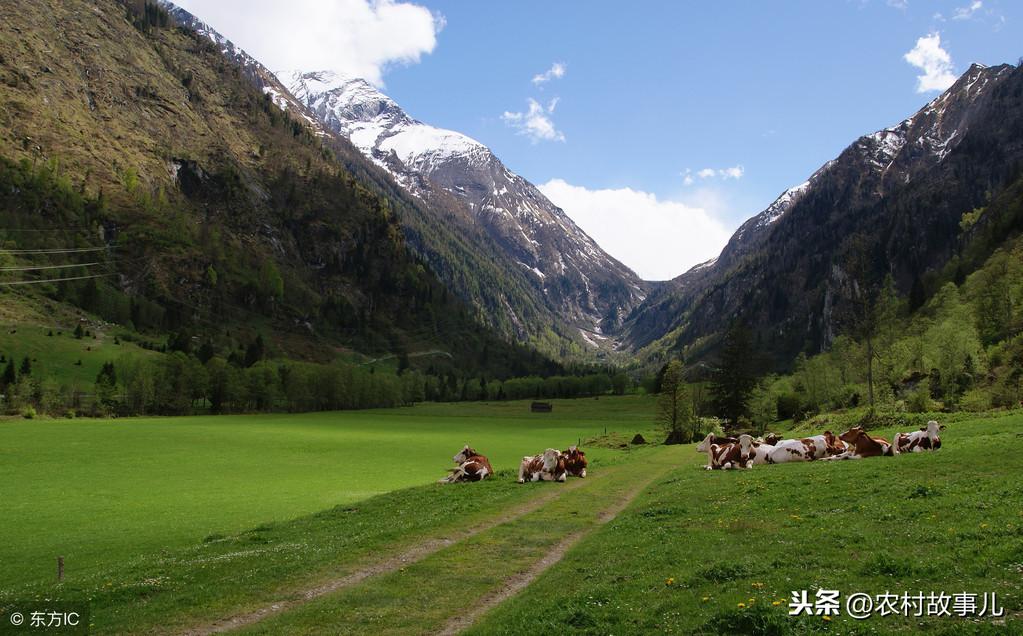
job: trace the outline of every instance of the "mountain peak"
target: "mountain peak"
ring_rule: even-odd
[[[624,316],[642,300],[646,286],[629,269],[608,255],[559,208],[526,180],[508,170],[486,146],[462,133],[431,126],[413,118],[390,98],[364,80],[331,71],[295,72],[278,75],[292,94],[326,126],[345,137],[412,194],[423,199],[437,198],[454,202],[503,249],[510,262],[526,271],[552,309],[566,318],[567,322],[591,333],[605,334],[616,328]]]

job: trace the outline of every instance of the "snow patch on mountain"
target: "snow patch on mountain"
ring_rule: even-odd
[[[442,190],[463,201],[479,226],[487,232],[510,258],[536,275],[536,284],[550,301],[552,308],[591,333],[618,321],[643,299],[645,284],[629,269],[609,256],[558,207],[545,197],[535,186],[506,168],[485,145],[461,133],[432,126],[412,118],[390,98],[364,80],[328,71],[278,73],[292,95],[329,128],[349,139],[353,145],[413,195],[427,200]]]

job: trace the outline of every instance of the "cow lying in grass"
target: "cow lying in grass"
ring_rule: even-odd
[[[548,448],[542,454],[523,457],[519,470],[518,483],[524,483],[528,481],[551,481],[566,482],[567,475],[565,459],[559,451],[555,449]]]
[[[820,435],[797,439],[782,439],[774,433],[754,442],[749,435],[740,435],[736,443],[717,443],[724,439],[710,434],[696,446],[696,451],[709,455],[706,469],[748,468],[758,464],[772,464],[799,461],[850,459],[860,459],[879,456],[892,456],[905,452],[919,452],[938,449],[942,445],[938,432],[945,428],[934,421],[929,421],[927,426],[911,433],[897,433],[891,443],[884,438],[870,435],[859,425],[837,436],[829,430]]]
[[[583,451],[576,446],[572,446],[561,453],[567,474],[576,477],[585,478],[587,470],[588,462]]]
[[[742,468],[750,468],[754,464],[756,451],[753,442],[753,438],[749,435],[744,434],[739,436],[737,442],[719,444],[715,442],[720,439],[713,434],[709,434],[706,438],[697,445],[697,452],[706,452],[708,457],[708,464],[704,467],[708,470]]]
[[[777,434],[770,434],[762,441],[754,443],[755,453],[754,464],[763,464],[784,463],[794,461],[811,461],[829,456],[838,455],[848,450],[847,445],[837,436],[826,430],[823,434],[799,439],[781,439]]]
[[[927,450],[938,450],[941,446],[941,440],[939,435],[939,431],[945,428],[932,419],[927,425],[919,430],[908,433],[895,433],[892,443],[898,453],[919,452]]]
[[[480,481],[493,475],[494,471],[487,457],[480,454],[467,444],[453,457],[456,467],[449,470],[449,475],[438,481],[442,483],[452,483],[465,481],[470,482]]]
[[[850,445],[850,449],[842,453],[825,458],[831,460],[858,459],[880,456],[893,456],[898,453],[898,449],[884,438],[869,436],[861,426],[857,426],[840,435],[840,439]]]

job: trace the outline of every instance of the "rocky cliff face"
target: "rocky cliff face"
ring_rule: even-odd
[[[291,93],[327,127],[343,135],[376,164],[391,173],[398,182],[416,196],[428,201],[453,200],[465,208],[465,221],[482,228],[516,267],[527,273],[548,307],[567,323],[581,330],[587,340],[602,339],[617,332],[625,316],[644,299],[647,287],[632,271],[608,255],[559,208],[552,203],[529,182],[507,169],[486,146],[460,133],[437,128],[413,119],[391,99],[361,79],[323,71],[281,74]]]
[[[849,293],[849,280],[844,269],[852,239],[859,236],[869,245],[875,281],[891,274],[903,293],[954,258],[959,245],[962,214],[987,204],[996,193],[1019,177],[1023,152],[1023,70],[1006,65],[991,67],[973,65],[953,86],[909,118],[896,125],[860,138],[809,177],[807,181],[785,191],[771,206],[739,227],[718,258],[695,267],[654,293],[627,319],[626,344],[639,349],[667,336],[664,346],[686,346],[701,342],[692,352],[696,357],[712,350],[714,337],[734,318],[744,319],[756,329],[775,363],[790,360],[800,350],[816,351],[826,346],[841,327],[833,319]]]

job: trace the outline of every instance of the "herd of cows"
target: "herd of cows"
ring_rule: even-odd
[[[713,432],[696,446],[698,452],[707,453],[708,459],[707,470],[718,469],[749,468],[758,464],[772,464],[799,461],[857,459],[881,456],[892,456],[903,453],[938,449],[941,445],[939,431],[945,428],[932,419],[924,428],[908,433],[896,433],[891,443],[884,438],[870,435],[859,425],[837,436],[830,431],[811,437],[796,439],[783,439],[774,434],[755,440],[748,434],[740,435],[736,438],[716,436]]]
[[[549,448],[539,455],[523,457],[519,468],[518,483],[530,481],[550,481],[565,482],[568,475],[586,478],[588,463],[584,452],[576,446],[572,446],[565,451]],[[467,445],[453,457],[456,467],[449,470],[449,475],[441,479],[440,483],[470,482],[483,480],[493,475],[494,471],[487,457]]]
[[[708,456],[707,470],[746,469],[758,464],[774,464],[799,461],[860,459],[939,449],[942,445],[939,433],[945,427],[932,420],[919,430],[906,433],[896,433],[891,442],[884,438],[870,435],[859,425],[839,435],[826,431],[819,435],[796,439],[784,439],[773,433],[757,440],[747,434],[727,438],[710,433],[696,446],[696,450]],[[548,448],[541,454],[523,457],[519,467],[518,482],[537,481],[565,482],[569,475],[585,478],[588,463],[584,452],[575,445],[564,451]],[[441,479],[440,483],[473,482],[492,477],[494,472],[488,458],[466,444],[453,458],[456,467],[449,470],[449,475]]]

